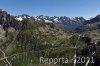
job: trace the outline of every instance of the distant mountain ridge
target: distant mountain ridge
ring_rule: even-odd
[[[87,31],[95,30],[100,29],[100,15],[97,15],[96,17],[89,19],[91,20],[86,20],[83,24],[83,25],[77,28],[76,27],[76,31],[80,32]]]
[[[97,17],[91,18],[91,19],[86,21],[84,24],[90,24],[98,22],[100,22],[100,15],[95,16]]]
[[[25,19],[31,19],[31,18],[38,22],[47,23],[51,24],[49,23],[51,23],[55,25],[56,26],[58,26],[64,28],[66,30],[68,30],[74,32],[78,32],[88,30],[100,29],[100,15],[98,15],[95,17],[88,20],[87,20],[82,17],[76,17],[72,18],[64,16],[59,16],[61,17],[55,16],[51,16],[53,17],[41,15],[39,16],[33,17],[35,16],[30,16],[26,14],[19,15],[17,16],[13,16],[7,13],[7,12],[0,9],[0,25],[2,25],[4,29],[8,28],[9,27],[15,27],[16,29],[15,25],[16,26],[15,22],[21,21],[20,22]]]
[[[66,29],[71,30],[69,31],[73,31],[78,27],[82,25],[83,25],[83,24],[85,21],[86,20],[82,17],[78,17],[72,18],[64,16],[59,17],[57,16],[53,16],[53,17],[41,15],[40,16],[32,17],[33,18],[37,21],[47,23],[51,23],[58,24],[65,28]],[[25,15],[26,14],[18,16],[15,18],[20,21],[26,18],[31,18],[31,16]]]

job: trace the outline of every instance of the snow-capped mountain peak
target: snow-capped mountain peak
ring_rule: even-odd
[[[23,15],[19,15],[15,17],[16,20],[21,21],[24,19],[30,18],[32,17],[26,14],[21,14]]]
[[[21,17],[16,17],[16,20],[21,21],[24,19]]]

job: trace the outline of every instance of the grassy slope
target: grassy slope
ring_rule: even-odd
[[[71,48],[67,47],[68,41],[69,39],[68,38],[70,35],[70,33],[63,30],[52,25],[44,24],[36,22],[32,20],[29,21],[24,21],[19,25],[19,29],[16,31],[12,32],[8,32],[7,34],[6,41],[5,40],[4,45],[7,45],[4,48],[4,53],[5,51],[7,58],[8,56],[8,60],[12,63],[14,64],[12,65],[21,66],[30,66],[34,64],[38,64],[39,63],[39,59],[37,59],[41,56],[45,56],[47,57],[51,56],[49,57],[54,57],[55,54],[55,57],[66,56],[71,56],[69,57],[73,56],[73,54],[74,50]],[[34,48],[32,48],[32,46],[34,47],[34,43],[36,47],[35,46],[35,51]],[[49,55],[47,54],[50,53]],[[19,35],[19,39],[18,37]],[[25,53],[27,54],[24,54]],[[45,54],[42,54],[43,53]]]

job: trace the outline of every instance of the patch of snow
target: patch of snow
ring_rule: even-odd
[[[45,22],[48,23],[52,23],[52,21],[44,19]]]
[[[22,21],[24,19],[21,17],[15,18],[19,21]]]
[[[58,18],[55,18],[54,20],[55,22],[59,22]]]

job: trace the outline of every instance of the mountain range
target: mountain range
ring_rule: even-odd
[[[57,16],[53,16],[53,17],[41,15],[40,16],[32,17],[33,18],[37,21],[45,23],[51,23],[62,26],[64,28],[68,30],[73,31],[78,27],[82,25],[83,25],[83,24],[85,21],[86,20],[82,17],[78,17],[72,18],[64,16],[59,17]],[[24,14],[22,15],[16,16],[16,19],[20,21],[26,18],[31,18],[31,16]]]
[[[62,27],[67,30],[74,32],[79,32],[83,30],[83,31],[89,28],[93,28],[94,26],[94,29],[98,29],[99,27],[100,19],[100,15],[97,15],[96,17],[89,19],[91,20],[86,20],[85,18],[81,17],[74,17],[72,18],[64,16],[59,16],[61,17],[56,16],[50,17],[51,16],[46,16],[42,15],[38,16],[35,17],[24,14],[22,15],[16,16],[16,18],[14,19],[21,21],[24,19],[29,18],[34,18],[36,21],[46,23],[51,23],[58,26]]]
[[[8,26],[14,27],[14,22],[17,21],[21,21],[25,19],[33,19],[38,22],[45,23],[54,24],[52,25],[58,26],[64,28],[64,29],[69,31],[76,32],[84,31],[88,29],[89,30],[95,29],[99,29],[100,27],[99,28],[100,22],[100,15],[95,16],[97,17],[92,18],[89,20],[87,20],[82,17],[74,17],[70,18],[70,17],[63,16],[57,17],[59,16],[55,16],[49,17],[51,16],[46,16],[42,15],[34,17],[35,16],[30,16],[26,14],[19,15],[17,16],[13,16],[9,14],[5,11],[2,11],[1,9],[0,14],[0,24],[5,26],[8,27],[10,27]]]

